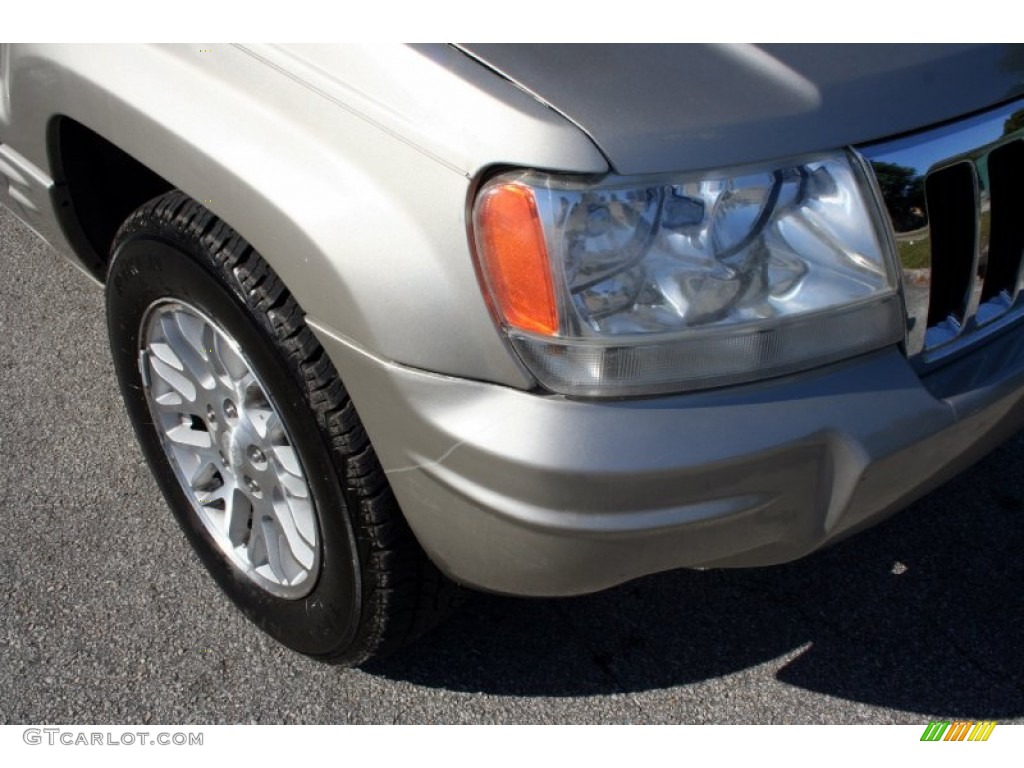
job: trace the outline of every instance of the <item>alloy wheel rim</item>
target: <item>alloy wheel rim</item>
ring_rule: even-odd
[[[294,442],[264,384],[229,333],[199,309],[178,299],[157,301],[146,310],[141,323],[139,362],[145,395],[160,442],[191,507],[219,550],[249,579],[264,590],[284,599],[299,599],[312,591],[320,564],[321,550],[315,503]]]

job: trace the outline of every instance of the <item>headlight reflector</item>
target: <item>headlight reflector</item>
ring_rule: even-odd
[[[642,179],[608,177],[597,181],[522,171],[503,174],[485,184],[474,206],[474,224],[482,272],[494,306],[520,356],[544,385],[556,392],[585,396],[645,394],[711,387],[785,373],[861,353],[900,341],[905,331],[891,263],[860,166],[840,152],[751,171]],[[516,217],[503,214],[512,199],[532,199],[531,236],[495,235],[516,227]],[[514,295],[529,293],[535,306],[550,302],[542,323],[524,323]],[[508,288],[519,279],[536,280],[528,287]],[[508,268],[508,263],[527,264],[528,268]]]

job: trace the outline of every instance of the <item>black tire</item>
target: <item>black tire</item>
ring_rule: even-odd
[[[164,496],[199,557],[224,591],[255,624],[285,645],[304,654],[335,663],[358,664],[389,653],[432,627],[448,610],[457,591],[426,558],[404,520],[361,423],[333,365],[306,324],[302,310],[260,255],[236,232],[187,195],[175,190],[143,205],[126,220],[114,239],[106,292],[110,344],[122,394],[139,441]],[[146,398],[139,366],[143,319],[149,307],[164,299],[179,300],[202,311],[233,337],[276,405],[302,463],[315,506],[321,548],[315,586],[302,598],[284,599],[260,587],[224,554],[200,519],[163,446]]]

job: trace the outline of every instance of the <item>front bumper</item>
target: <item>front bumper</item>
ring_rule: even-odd
[[[757,566],[790,561],[894,512],[969,465],[1024,426],[1024,331],[1015,329],[921,379],[896,347],[815,371],[747,386],[660,398],[613,401],[576,401],[412,370],[373,357],[322,326],[312,323],[350,392],[412,529],[430,556],[451,578],[473,587],[510,594],[548,596],[588,593],[654,572],[689,566]]]

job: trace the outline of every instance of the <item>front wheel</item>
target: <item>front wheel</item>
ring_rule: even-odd
[[[129,217],[116,236],[107,284],[107,312],[111,347],[121,390],[139,442],[166,499],[193,547],[219,585],[249,618],[275,638],[297,651],[333,662],[356,664],[387,653],[431,627],[446,611],[456,590],[428,561],[405,523],[360,421],[331,362],[304,321],[301,309],[259,254],[231,228],[177,190],[147,203]]]

